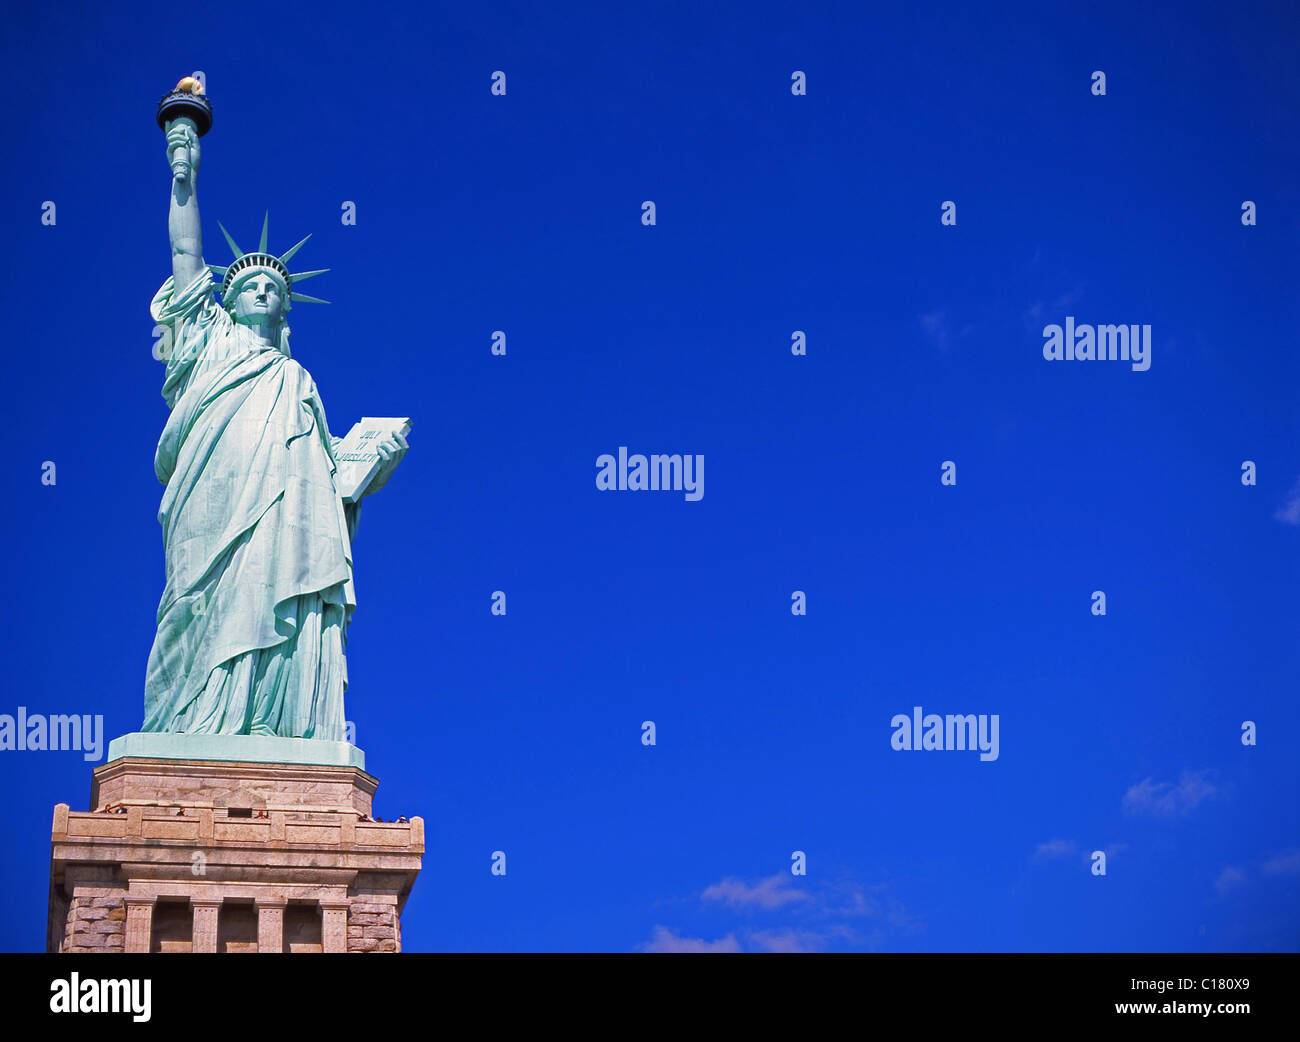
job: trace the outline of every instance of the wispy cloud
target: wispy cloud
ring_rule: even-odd
[[[791,929],[755,931],[746,938],[761,950],[769,952],[796,953],[818,952],[823,950],[825,938],[821,935],[811,931]]]
[[[742,942],[734,932],[714,941],[681,935],[662,925],[656,925],[651,939],[639,949],[649,953],[732,953],[755,952],[780,953],[808,953],[824,951],[828,943],[837,939],[852,941],[856,938],[855,932],[846,927],[836,927],[826,930],[820,930],[791,927],[741,931]]]
[[[1245,882],[1246,876],[1242,870],[1234,866],[1229,865],[1224,868],[1216,878],[1214,884],[1217,891],[1222,895]]]
[[[1026,328],[1038,330],[1047,322],[1061,322],[1070,308],[1083,297],[1084,287],[1080,284],[1050,300],[1039,299],[1034,301],[1025,311],[1022,316]]]
[[[839,917],[873,916],[881,914],[882,910],[880,903],[873,898],[866,896],[860,887],[850,885],[843,888],[837,888],[823,897],[822,907],[827,914]]]
[[[809,894],[793,886],[793,875],[778,873],[751,885],[735,877],[728,877],[704,890],[701,896],[704,900],[718,900],[734,908],[750,908],[773,909],[790,903],[809,900]]]
[[[941,350],[945,350],[948,346],[949,341],[948,326],[945,312],[942,309],[920,315],[920,323],[927,336],[933,340]]]
[[[1208,779],[1209,771],[1183,771],[1178,783],[1166,782],[1156,783],[1149,777],[1128,789],[1123,798],[1122,804],[1125,811],[1131,814],[1170,818],[1186,815],[1202,802],[1216,793],[1219,789]]]
[[[1300,848],[1292,847],[1269,858],[1260,865],[1261,873],[1268,876],[1291,875],[1300,873]],[[1237,866],[1230,865],[1223,868],[1214,881],[1214,886],[1221,896],[1247,882],[1248,878],[1247,873]]]
[[[723,938],[712,941],[678,935],[668,928],[661,925],[655,925],[651,940],[641,947],[641,951],[653,953],[737,953],[743,951],[734,934],[729,933]]]
[[[1296,480],[1287,496],[1285,501],[1274,514],[1275,519],[1285,524],[1300,525],[1300,479]]]
[[[1039,863],[1072,855],[1078,848],[1074,841],[1056,838],[1038,845],[1033,855],[1033,861]]]
[[[1261,867],[1262,872],[1271,875],[1276,875],[1300,873],[1300,848],[1292,848],[1265,861]]]
[[[699,896],[702,901],[744,913],[745,921],[715,941],[656,924],[651,939],[639,950],[661,952],[811,952],[850,946],[858,950],[877,950],[885,946],[888,936],[917,933],[924,925],[881,885],[864,885],[850,878],[812,883],[780,872],[753,882],[730,876],[705,888]]]
[[[952,327],[945,309],[941,309],[919,315],[919,323],[926,336],[942,351],[946,352],[954,341],[960,341],[967,337],[976,327],[974,323],[968,321],[955,330]]]

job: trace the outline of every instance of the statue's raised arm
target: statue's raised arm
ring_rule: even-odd
[[[189,120],[179,119],[169,123],[166,132],[167,159],[173,175],[168,223],[175,290],[179,292],[189,285],[205,267],[202,257],[202,237],[196,190],[196,176],[200,161],[200,148],[198,136]]]

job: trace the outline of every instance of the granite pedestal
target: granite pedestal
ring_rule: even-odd
[[[62,952],[400,952],[400,916],[422,863],[425,825],[420,817],[393,823],[369,821],[377,779],[352,763],[352,752],[340,762],[321,764],[120,756],[93,770],[90,811],[78,812],[61,803],[54,810],[47,951]]]

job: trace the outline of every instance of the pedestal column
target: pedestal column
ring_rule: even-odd
[[[137,899],[127,898],[125,902],[126,906],[125,953],[148,953],[150,949],[152,926],[152,919],[154,903],[153,899]]]
[[[283,899],[268,899],[258,898],[256,902],[258,921],[257,935],[258,945],[258,953],[282,953],[284,940],[284,910],[287,902]]]
[[[221,904],[220,900],[194,898],[190,901],[193,913],[192,953],[217,953],[218,920]]]
[[[322,918],[322,948],[325,953],[345,953],[347,949],[347,924],[348,904],[321,903]]]

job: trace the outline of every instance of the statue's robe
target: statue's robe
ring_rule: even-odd
[[[165,552],[166,585],[157,614],[157,631],[147,669],[144,730],[216,734],[260,734],[344,741],[345,642],[354,602],[351,544],[358,508],[344,505],[335,486],[336,461],[323,407],[312,377],[289,356],[286,331],[277,349],[262,344],[218,305],[207,269],[180,291],[168,277],[151,304],[153,318],[171,331],[163,394],[171,410],[154,459],[157,476],[166,486],[159,512]]]

